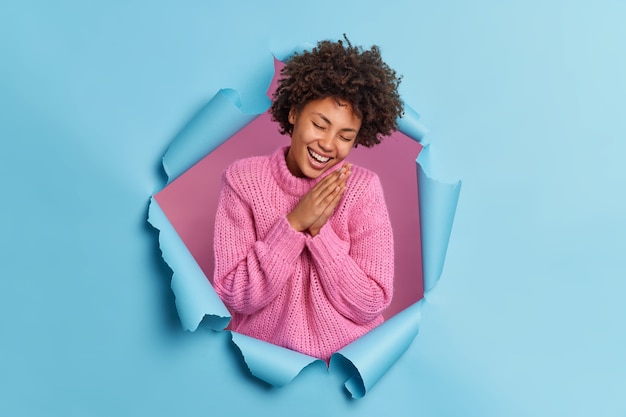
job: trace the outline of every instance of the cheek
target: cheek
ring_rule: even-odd
[[[300,129],[292,131],[291,142],[292,146],[299,147],[306,146],[306,136],[307,138],[306,132],[304,132]]]
[[[353,142],[348,142],[342,141],[338,146],[338,155],[341,160],[345,159],[349,154],[353,148]]]
[[[302,128],[297,131],[298,132],[294,131],[294,135],[292,135],[292,137],[295,135],[298,142],[302,144],[303,145],[305,145],[316,140],[317,138],[315,134],[317,133],[312,130],[313,129],[306,129]]]

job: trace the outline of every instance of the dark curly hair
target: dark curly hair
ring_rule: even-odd
[[[397,118],[403,115],[403,105],[398,92],[401,77],[382,60],[378,46],[373,46],[369,51],[353,46],[344,34],[345,42],[320,41],[312,50],[294,54],[286,62],[282,70],[269,112],[274,120],[280,124],[280,134],[292,134],[293,126],[289,121],[289,112],[293,108],[299,111],[311,100],[332,97],[350,102],[361,119],[361,126],[354,146],[362,145],[368,148],[379,143],[382,137],[387,136],[397,129]]]

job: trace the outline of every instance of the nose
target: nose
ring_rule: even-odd
[[[332,135],[326,133],[323,137],[318,140],[318,144],[321,150],[325,152],[328,152],[332,151],[333,145],[333,140]]]

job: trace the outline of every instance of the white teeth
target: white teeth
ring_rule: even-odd
[[[318,154],[312,150],[310,149],[308,149],[310,155],[316,160],[321,163],[325,163],[329,161],[332,158],[327,157],[323,157],[323,156]]]

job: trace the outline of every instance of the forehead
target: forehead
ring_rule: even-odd
[[[335,118],[348,119],[355,122],[358,121],[360,124],[360,116],[350,101],[334,97],[323,97],[325,98],[316,99],[308,101],[302,108],[302,112],[315,114],[329,118]]]

